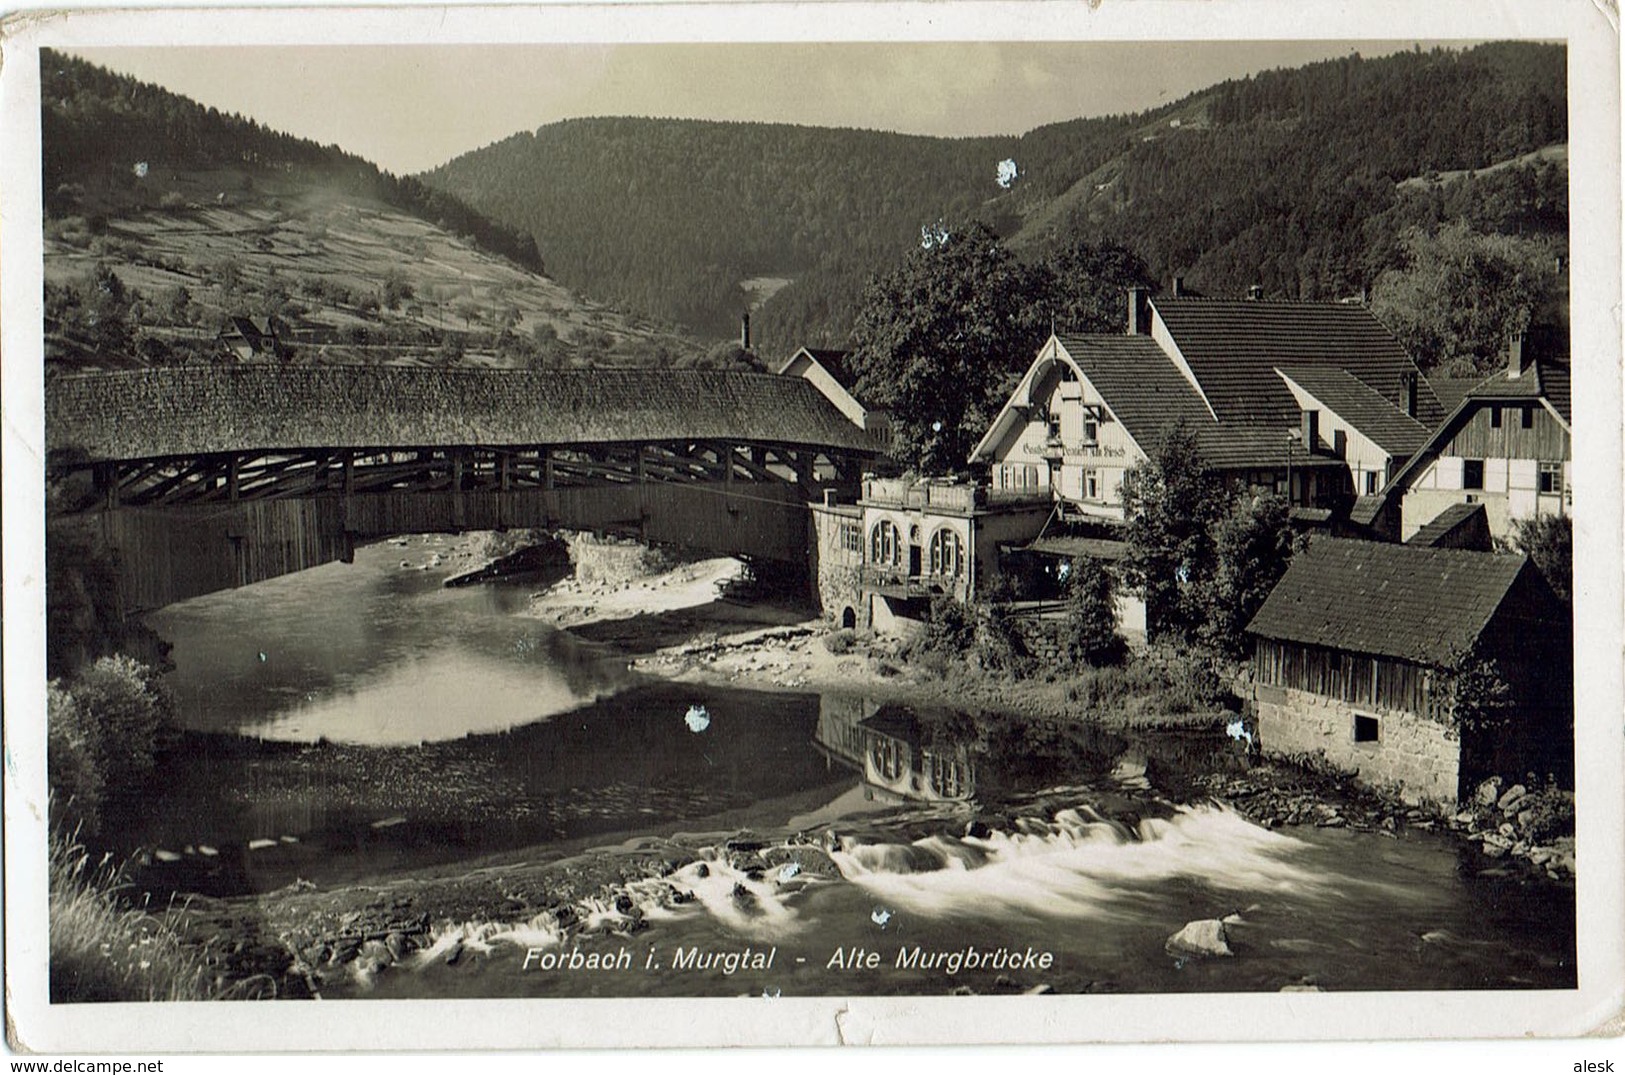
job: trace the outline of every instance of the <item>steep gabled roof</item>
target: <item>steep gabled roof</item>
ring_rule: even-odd
[[[1571,426],[1571,390],[1568,366],[1546,359],[1532,362],[1516,379],[1501,371],[1482,379],[1432,431],[1427,441],[1390,479],[1382,494],[1385,498],[1405,489],[1413,475],[1419,472],[1437,453],[1438,448],[1454,436],[1464,417],[1479,407],[1499,402],[1516,403],[1545,400],[1559,416],[1565,426]]]
[[[1502,604],[1522,572],[1534,570],[1525,556],[1320,537],[1297,556],[1246,630],[1254,636],[1445,667],[1471,648]]]
[[[1428,440],[1429,428],[1346,370],[1311,366],[1288,366],[1277,371],[1391,455],[1404,460],[1417,451]]]
[[[1569,366],[1546,359],[1537,359],[1527,365],[1519,376],[1513,378],[1505,371],[1499,371],[1477,382],[1467,394],[1466,399],[1481,402],[1511,401],[1516,402],[1546,399],[1566,424],[1571,424],[1571,384]]]
[[[1329,445],[1319,443],[1320,456],[1306,457],[1301,446],[1289,450],[1288,432],[1297,428],[1295,404],[1292,420],[1278,425],[1224,424],[1215,421],[1205,402],[1167,354],[1147,335],[1066,335],[1053,338],[1058,347],[1055,361],[1069,363],[1096,389],[1113,416],[1145,454],[1151,454],[1164,432],[1180,422],[1195,435],[1198,448],[1208,465],[1216,469],[1278,469],[1288,464],[1304,467],[1343,467],[1344,462],[1329,457]],[[1042,351],[971,456],[982,459],[1006,434],[1016,419],[1016,404],[1051,362]],[[1273,371],[1265,371],[1280,384]]]
[[[1290,391],[1273,372],[1278,367],[1311,367],[1346,370],[1393,405],[1402,407],[1404,377],[1418,377],[1417,418],[1429,428],[1444,416],[1438,400],[1400,344],[1365,307],[1353,304],[1157,297],[1151,303],[1193,373],[1221,423],[1288,425],[1297,421],[1298,407]]]
[[[1158,345],[1149,336],[1103,335],[1065,335],[1056,337],[1062,350],[1102,396],[1113,414],[1143,451],[1150,452],[1164,429],[1181,420],[1198,433],[1216,426],[1202,399]]]
[[[803,379],[734,371],[630,369],[512,370],[337,366],[310,367],[214,366],[148,369],[54,377],[45,385],[46,448],[73,451],[88,460],[149,458],[277,448],[421,448],[468,445],[574,444],[717,439],[807,445],[873,455],[872,437],[844,417],[817,389]]]

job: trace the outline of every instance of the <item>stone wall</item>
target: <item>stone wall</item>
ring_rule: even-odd
[[[675,564],[674,559],[662,551],[635,541],[599,537],[585,533],[574,533],[568,539],[569,555],[577,582],[618,584],[642,579],[671,569]]]
[[[1260,747],[1268,755],[1322,754],[1330,764],[1355,773],[1362,782],[1372,785],[1399,785],[1401,798],[1410,803],[1430,802],[1447,805],[1457,802],[1461,743],[1454,729],[1405,711],[1353,706],[1343,701],[1290,688],[1262,685],[1256,689]],[[1371,742],[1355,742],[1355,715],[1377,718],[1379,738]]]
[[[811,573],[814,595],[826,621],[838,626],[871,627],[868,602],[863,599],[860,583],[862,552],[847,548],[842,535],[842,526],[859,526],[860,545],[863,539],[861,510],[855,507],[813,505],[811,511]],[[845,623],[848,609],[853,623]]]

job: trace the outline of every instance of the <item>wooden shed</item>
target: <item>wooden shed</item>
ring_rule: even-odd
[[[1486,775],[1549,774],[1565,780],[1572,772],[1572,644],[1569,612],[1524,555],[1322,538],[1300,554],[1250,624],[1261,747],[1273,755],[1317,755],[1373,785],[1395,785],[1411,801],[1453,802]],[[1495,706],[1471,703],[1493,682],[1505,686]]]

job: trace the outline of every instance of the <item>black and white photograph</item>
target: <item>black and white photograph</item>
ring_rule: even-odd
[[[492,13],[443,26],[419,12],[274,14],[89,12],[14,26],[5,44],[5,659],[7,975],[14,1049],[275,1048],[307,1017],[321,1025],[296,1048],[467,1046],[484,1012],[597,1012],[540,1031],[505,1022],[492,1040],[527,1045],[795,1043],[801,1014],[849,1005],[871,1040],[935,1042],[1580,1035],[1618,1014],[1621,982],[1618,31],[1585,3],[1451,21],[1329,22],[1323,34],[1185,20],[1045,27],[1043,5],[1015,5],[982,36],[895,18],[823,36],[805,6],[725,5],[688,27],[650,10]],[[729,1001],[725,1018],[677,1015],[676,999]]]

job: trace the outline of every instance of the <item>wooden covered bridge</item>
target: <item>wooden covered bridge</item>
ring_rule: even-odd
[[[126,610],[146,609],[350,557],[356,544],[402,533],[543,527],[627,533],[703,552],[804,565],[809,551],[808,503],[829,488],[855,489],[863,462],[875,454],[874,442],[804,379],[743,372],[614,369],[527,371],[393,367],[242,367],[157,369],[54,377],[46,385],[47,472],[56,524],[94,528],[120,559]]]

